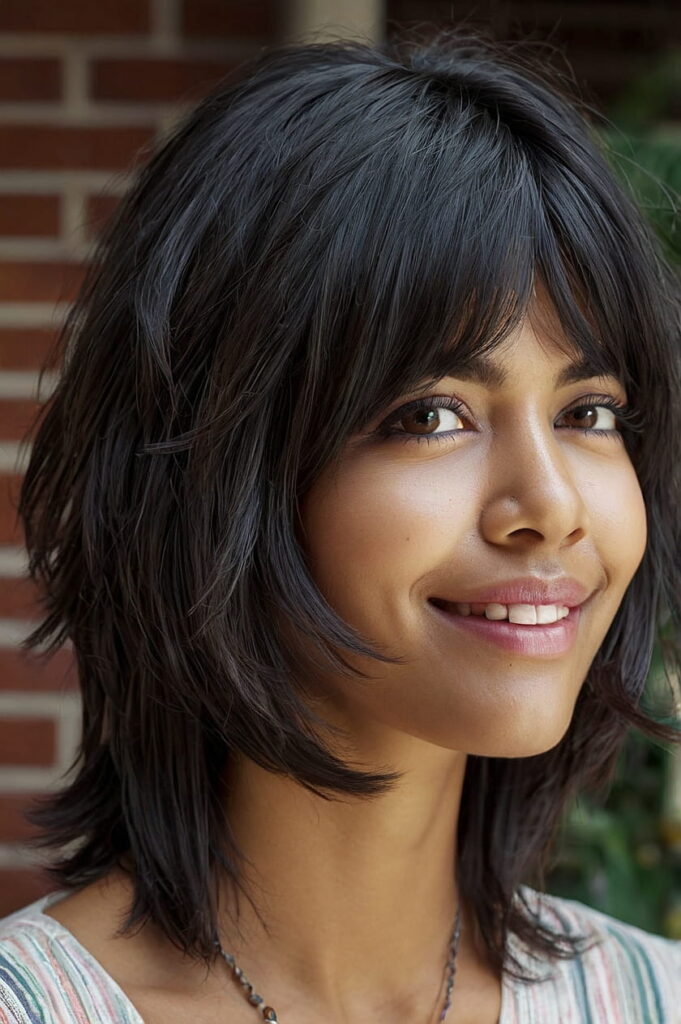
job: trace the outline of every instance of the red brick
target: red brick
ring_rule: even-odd
[[[125,169],[138,155],[141,148],[151,142],[154,132],[153,127],[133,126],[101,126],[91,127],[38,124],[34,125],[6,123],[0,126],[0,167],[5,169],[58,170],[80,169],[103,170]]]
[[[2,0],[0,7],[0,32],[10,32],[71,33],[81,35],[96,33],[112,34],[146,32],[149,27],[149,0],[57,0]]]
[[[56,261],[33,262],[25,261],[0,262],[0,301],[11,302],[71,302],[75,298],[85,268],[81,265]]]
[[[0,500],[0,544],[7,544],[15,546],[24,546],[25,541],[22,524],[17,520],[16,511],[8,506],[5,500]]]
[[[183,0],[182,11],[182,19],[183,33],[190,36],[224,37],[237,36],[252,38],[271,38],[278,35],[280,30],[280,16],[275,0],[233,0],[229,3],[219,0]]]
[[[22,717],[3,716],[0,720],[0,765],[27,766],[50,766],[54,764],[56,752],[56,731],[54,718]]]
[[[20,476],[5,474],[0,477],[0,544],[23,545],[25,540],[22,527],[17,518],[16,506]],[[0,437],[6,437],[11,436],[11,431],[5,430]],[[2,403],[0,403],[0,419],[2,412]],[[17,428],[15,433],[20,433]]]
[[[0,235],[11,236],[54,237],[58,235],[60,226],[60,196],[49,195],[0,194]]]
[[[57,888],[52,880],[48,880],[40,869],[13,869],[5,868],[0,870],[0,917],[6,916],[14,911],[22,908]]]
[[[40,660],[36,653],[25,651],[18,647],[0,647],[0,690],[19,692],[50,692],[63,693],[77,691],[79,683],[76,658],[72,648],[61,647],[47,660]]]
[[[137,59],[121,60],[107,59],[94,62],[92,69],[92,94],[95,99],[134,102],[172,102],[184,98],[196,100],[235,66],[227,62],[192,60],[154,59]]]
[[[2,57],[0,61],[0,101],[44,101],[59,100],[62,95],[60,62],[55,59]]]
[[[26,437],[28,430],[33,424],[35,415],[42,404],[36,400],[26,398],[24,399],[0,399],[0,440],[19,441]],[[0,501],[6,502],[8,497],[7,476],[0,475]],[[16,493],[16,487],[12,478],[10,495],[14,497]]]
[[[29,578],[13,577],[0,577],[0,618],[10,618],[30,620],[42,617],[43,613],[38,601],[39,595],[36,585]]]
[[[45,363],[56,338],[56,332],[48,329],[36,328],[0,328],[0,370],[18,370],[37,369]]]
[[[23,842],[37,833],[37,828],[24,819],[22,812],[27,810],[31,804],[31,799],[39,794],[29,793],[0,795],[0,842]]]
[[[120,197],[106,194],[97,194],[87,197],[85,205],[85,220],[88,233],[92,238],[100,234],[120,202]]]
[[[16,509],[22,477],[20,474],[1,474],[0,479],[0,543],[19,545],[24,545],[24,537],[22,525],[18,522]],[[31,414],[30,403],[18,400],[16,401],[0,402],[0,424],[3,424],[3,413],[5,405],[22,407],[20,412],[10,408],[5,414],[8,425],[3,425],[4,429],[0,428],[0,438],[15,439],[14,434],[23,436],[22,427],[27,428],[29,418]],[[11,418],[14,412],[15,419]]]

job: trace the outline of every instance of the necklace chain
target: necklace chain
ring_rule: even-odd
[[[278,1022],[279,1018],[273,1007],[269,1005],[264,1005],[264,998],[256,993],[252,984],[243,971],[236,963],[234,956],[224,951],[219,941],[215,939],[214,945],[231,970],[234,977],[240,984],[243,992],[249,1003],[261,1013],[262,1020],[268,1022]],[[451,1004],[451,998],[456,971],[456,962],[461,931],[460,914],[460,907],[457,907],[454,928],[448,948],[449,954],[445,972],[446,980],[446,987],[444,1005],[439,1017],[440,1022],[444,1021]]]

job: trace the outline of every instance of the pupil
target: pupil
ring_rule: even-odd
[[[421,410],[417,411],[416,416],[417,421],[420,426],[428,426],[432,424],[431,417],[436,416],[436,411],[431,409]]]

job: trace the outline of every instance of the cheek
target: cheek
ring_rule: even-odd
[[[590,515],[598,549],[609,576],[612,585],[623,593],[637,569],[644,555],[647,539],[647,524],[645,503],[633,465],[627,461],[626,465],[621,465],[611,471],[606,467],[598,476],[598,483],[591,488]]]
[[[437,477],[425,462],[397,465],[385,458],[381,466],[367,460],[339,470],[333,479],[319,478],[301,502],[301,518],[304,529],[303,543],[311,573],[322,592],[340,614],[355,621],[362,616],[362,605],[373,601],[394,602],[398,594],[404,594],[417,583],[427,568],[441,560],[445,551],[471,528],[472,502],[456,508],[451,486],[438,486]]]

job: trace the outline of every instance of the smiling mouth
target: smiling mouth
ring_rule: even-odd
[[[437,598],[429,598],[428,603],[440,622],[447,630],[448,635],[457,640],[467,636],[477,642],[523,657],[532,658],[561,658],[568,654],[575,644],[582,610],[591,598],[581,604],[570,607],[565,606],[499,605],[471,605],[468,613],[457,610],[457,603]],[[540,618],[552,618],[551,622],[537,621],[536,615],[539,609],[548,609],[540,613]],[[558,615],[558,607],[565,608],[566,614]],[[512,618],[507,617],[510,607]]]

